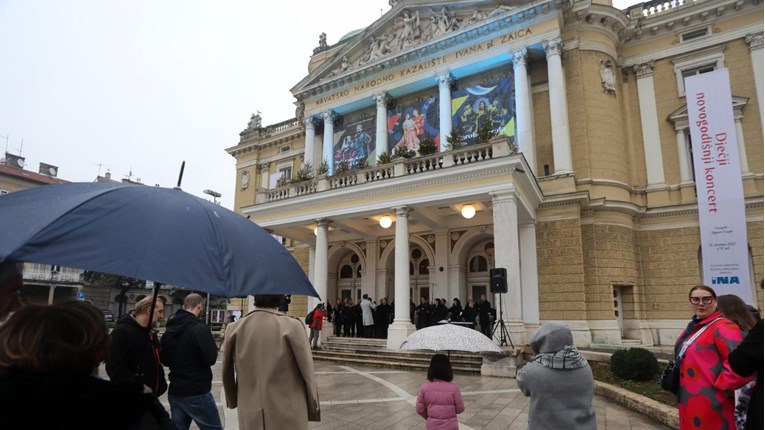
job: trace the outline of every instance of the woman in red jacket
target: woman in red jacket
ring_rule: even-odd
[[[327,314],[323,303],[318,303],[312,313],[313,315],[309,326],[311,330],[309,340],[310,345],[311,343],[311,348],[318,348],[318,343],[320,339],[323,321],[324,318],[327,318]]]
[[[703,284],[690,289],[689,299],[694,315],[687,327],[677,340],[675,346],[675,357],[686,343],[686,352],[680,361],[680,387],[677,393],[680,424],[681,430],[692,429],[735,429],[734,408],[734,391],[752,379],[742,377],[731,371],[728,362],[728,355],[742,340],[742,333],[739,327],[717,310],[717,296],[713,289]],[[701,335],[693,337],[702,330]]]

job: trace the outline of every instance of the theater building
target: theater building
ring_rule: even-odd
[[[534,2],[391,0],[391,7],[380,19],[328,46],[323,38],[309,61],[309,74],[292,88],[297,116],[266,126],[254,115],[235,146],[226,149],[237,160],[235,209],[281,238],[303,264],[323,300],[333,304],[337,297],[359,299],[363,293],[395,301],[395,319],[389,333],[389,347],[395,348],[412,329],[407,303],[424,298],[476,298],[485,293],[495,307],[501,299],[504,320],[515,344],[523,343],[544,320],[564,320],[572,326],[578,346],[617,345],[670,346],[689,319],[688,290],[703,279],[699,218],[684,77],[728,68],[742,181],[751,279],[742,282],[762,304],[763,254],[763,6],[752,0],[703,0],[680,2],[648,2],[620,11],[608,1],[543,0]],[[507,294],[492,294],[492,268],[506,268]]]

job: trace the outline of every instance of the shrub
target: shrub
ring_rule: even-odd
[[[347,160],[340,160],[335,167],[334,175],[335,174],[343,174],[348,172],[351,170],[351,166]]]
[[[401,158],[410,159],[416,157],[416,151],[410,149],[404,145],[394,147],[392,158]]]
[[[485,121],[484,123],[478,131],[476,140],[478,144],[488,143],[493,137],[497,135],[497,133],[492,127],[491,121]]]
[[[367,158],[360,158],[356,164],[356,168],[359,169],[364,169],[368,167],[369,167],[368,161]]]
[[[276,186],[279,187],[283,187],[289,184],[290,180],[283,174],[279,177],[276,182]]]
[[[461,133],[459,128],[452,128],[451,132],[447,138],[447,150],[453,150],[458,149],[464,146],[464,142],[461,141]]]
[[[419,146],[419,152],[421,156],[430,155],[436,153],[437,148],[435,143],[433,139],[428,136],[426,138],[420,141]]]
[[[659,368],[657,359],[651,352],[643,348],[632,348],[625,350],[619,350],[614,353],[611,358],[610,369],[614,376],[619,378],[640,381],[647,381],[654,378]]]
[[[329,165],[327,160],[325,158],[319,165],[316,169],[316,175],[319,176],[323,175],[327,173],[329,169]]]
[[[313,179],[313,167],[310,162],[306,162],[300,170],[296,174],[294,178],[292,178],[291,183],[296,183],[306,181]]]
[[[387,164],[392,162],[392,158],[390,154],[388,152],[384,151],[380,153],[378,157],[377,162],[378,165]]]

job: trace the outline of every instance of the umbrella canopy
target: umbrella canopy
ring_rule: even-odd
[[[487,337],[479,331],[453,324],[446,323],[436,325],[418,330],[407,337],[402,343],[400,347],[401,350],[421,350],[444,351],[489,352],[493,352],[502,353],[503,351]]]
[[[0,224],[4,233],[0,236],[0,261],[9,260],[53,264],[160,282],[228,297],[262,294],[295,294],[319,297],[298,263],[285,247],[256,224],[225,208],[177,189],[125,184],[85,183],[72,183],[57,185],[48,185],[0,196]]]

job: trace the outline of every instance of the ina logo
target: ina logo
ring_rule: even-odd
[[[740,284],[739,277],[735,276],[728,277],[726,276],[717,276],[719,277],[714,277],[712,280],[712,284],[715,285],[721,285]]]

